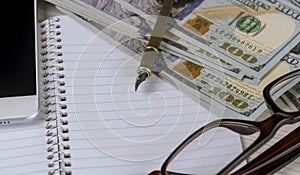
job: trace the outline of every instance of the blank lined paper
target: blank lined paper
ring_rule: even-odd
[[[38,119],[24,124],[7,126],[2,126],[0,129],[0,174],[7,175],[36,175],[47,174],[48,170],[46,156],[47,158],[45,135],[44,120]]]

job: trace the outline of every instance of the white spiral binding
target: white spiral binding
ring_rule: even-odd
[[[71,164],[69,160],[71,156],[69,152],[70,147],[69,142],[69,138],[67,135],[69,131],[67,127],[68,123],[66,110],[67,106],[65,103],[66,99],[64,95],[65,91],[64,87],[65,83],[63,80],[64,76],[63,71],[64,67],[62,65],[63,61],[62,56],[61,48],[62,49],[60,34],[60,25],[59,18],[53,17],[46,21],[41,24],[41,38],[40,42],[41,48],[41,78],[43,99],[43,106],[45,114],[45,119],[46,123],[45,125],[47,141],[46,139],[47,146],[47,150],[48,154],[47,158],[49,161],[47,166],[49,167],[48,175],[72,175],[70,170]]]

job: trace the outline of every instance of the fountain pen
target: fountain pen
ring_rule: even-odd
[[[152,72],[152,68],[155,63],[155,62],[158,57],[159,53],[159,49],[162,38],[166,29],[167,23],[171,13],[171,10],[173,6],[174,0],[164,0],[163,5],[160,11],[155,24],[148,43],[144,50],[144,52],[139,66],[137,70],[138,75],[135,84],[135,90],[136,92],[140,84],[146,80],[147,78],[151,76]]]

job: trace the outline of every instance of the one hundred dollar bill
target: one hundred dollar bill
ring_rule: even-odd
[[[272,72],[266,77],[263,80],[260,84],[256,86],[225,75],[217,70],[195,64],[179,57],[165,52],[161,52],[163,53],[154,66],[154,71],[157,76],[169,82],[192,98],[208,108],[212,108],[211,103],[215,109],[220,109],[220,111],[225,111],[224,117],[229,118],[236,118],[253,120],[261,114],[266,108],[262,94],[263,88],[271,81],[283,73],[291,71],[288,66],[279,67],[280,71]],[[133,56],[134,55],[139,61],[145,45],[146,44],[141,41],[119,33],[112,30],[105,30],[106,27],[92,21],[86,21],[82,18],[68,11],[62,10],[63,12],[67,14],[72,18],[93,31],[99,34],[99,31],[105,39],[107,39],[115,44],[122,45],[125,52]],[[274,95],[278,95],[277,93],[284,93],[278,90]],[[280,89],[284,89],[291,88],[284,86]],[[140,58],[135,56],[140,54]],[[300,68],[300,64],[297,67],[298,70]]]
[[[225,112],[225,116],[230,116],[240,118],[249,118],[253,119],[266,109],[262,93],[265,86],[273,80],[281,75],[283,75],[281,71],[289,72],[290,68],[283,66],[273,70],[257,85],[253,85],[219,73],[212,69],[202,67],[193,63],[179,58],[175,60],[174,56],[167,55],[167,68],[162,71],[167,73],[162,75],[167,77],[167,80],[172,77],[172,81],[175,81],[177,85],[182,85],[181,89],[192,98],[201,97],[210,103],[213,100],[218,101],[214,105],[221,110],[226,106]],[[298,79],[293,81],[291,84],[283,87],[272,95],[274,98],[279,96],[294,84],[300,81],[299,76]],[[300,65],[295,69],[300,69]],[[201,95],[198,94],[202,91]],[[285,71],[284,67],[287,68]]]
[[[299,33],[300,29],[299,23],[300,19],[300,10],[298,1],[257,0],[256,1],[248,0],[195,0],[191,1],[182,1],[181,4],[173,8],[173,15],[178,25],[170,27],[170,32],[190,42],[190,47],[200,46],[203,47],[209,43],[209,47],[213,47],[218,53],[217,55],[229,63],[246,71],[259,79],[263,77],[269,70],[272,67],[296,45],[300,39]],[[151,1],[116,0],[129,10],[142,16],[146,14],[153,15],[158,14],[153,10],[146,10],[160,7]],[[153,22],[156,20],[149,18]]]
[[[182,44],[184,45],[172,42],[170,45],[168,42],[161,44],[166,47],[163,47],[170,52],[180,54],[185,56],[185,58],[191,58],[188,60],[195,62],[199,64],[207,64],[209,65],[214,64],[213,68],[214,67],[220,70],[222,69],[226,74],[230,75],[247,82],[254,84],[258,84],[261,80],[262,74],[258,77],[246,71],[245,67],[237,67],[225,61],[219,54],[215,54],[215,52],[208,48],[204,46],[199,48],[200,47],[184,47],[187,46],[186,42],[182,40],[176,39],[176,42],[184,43]],[[121,6],[127,7],[130,10],[135,10],[126,4],[125,6],[124,0],[118,1],[119,0],[114,1],[110,0],[104,1],[99,0],[97,1],[77,0],[77,2],[84,6],[88,4],[97,9],[101,10],[106,13],[115,17],[115,20],[128,18],[132,14],[120,7]],[[131,5],[135,6],[142,10],[147,12],[150,14],[157,14],[159,10],[153,10],[158,8],[158,3],[154,3],[157,1],[142,1],[134,0],[136,1],[129,0],[125,0]],[[140,30],[142,28],[149,30],[150,27],[146,25],[141,18],[137,19],[142,22],[130,22],[132,24],[143,24],[145,25],[138,25],[136,31]],[[118,13],[114,13],[115,9],[119,9]],[[139,36],[142,38],[144,36]],[[174,46],[180,46],[178,47]]]
[[[218,57],[212,54],[208,51],[202,48],[197,50],[198,54],[197,55],[190,53],[190,51],[189,50],[184,48],[180,49],[176,49],[173,45],[168,45],[171,49],[166,48],[165,50],[169,53],[183,58],[196,64],[201,64],[200,60],[204,61],[203,57],[206,60],[217,61],[220,63],[218,64],[209,64],[209,62],[206,62],[205,66],[206,65],[210,66],[227,74],[243,81],[254,85],[258,85],[261,81],[263,79],[260,79],[250,74],[245,74],[242,78],[237,75],[239,74],[234,74],[237,72],[237,68]],[[283,57],[279,62],[268,71],[269,72],[273,71],[279,67],[283,66],[288,66],[290,70],[294,70],[299,67],[298,66],[300,58],[300,50],[299,52],[300,45],[300,41],[289,53],[284,56]],[[277,66],[280,65],[282,66]]]
[[[109,26],[113,26],[114,30],[118,31],[120,33],[144,40],[149,38],[150,34],[151,28],[148,24],[143,18],[131,13],[123,8],[120,4],[115,1],[111,0],[95,0],[97,1],[79,0],[67,1],[47,0],[59,6],[67,9],[87,19],[98,23],[102,25]],[[262,80],[250,74],[242,67],[237,67],[227,62],[217,54],[215,54],[216,52],[210,48],[206,46],[200,47],[185,47],[190,45],[185,41],[177,37],[177,36],[168,35],[169,38],[163,38],[162,47],[164,49],[171,53],[181,56],[183,56],[187,59],[197,64],[201,64],[208,65],[216,69],[221,70],[225,73],[229,75],[237,78],[241,80],[246,81],[253,84],[258,84]],[[142,4],[149,1],[145,1],[139,2],[135,1],[131,3]],[[146,5],[141,5],[145,8],[149,7]],[[147,35],[149,37],[144,37]]]
[[[120,33],[143,40],[149,39],[150,34],[152,29],[148,24],[143,18],[131,13],[120,6],[120,4],[114,1],[110,0],[100,1],[102,0],[95,1],[81,0],[65,1],[51,0],[47,0],[52,3],[58,6],[62,7],[71,11],[87,19],[88,20],[93,21],[102,25],[109,26]],[[186,47],[181,44],[185,44],[186,42],[173,35],[169,34],[163,40],[162,44],[162,48],[168,51],[185,56],[198,64],[207,64],[217,69],[222,70],[227,74],[235,77],[239,79],[246,79],[250,82],[257,83],[259,82],[251,75],[247,75],[246,76],[247,72],[240,68],[228,63],[221,58],[213,54],[215,52],[210,48],[205,46],[195,50],[191,47]],[[103,17],[105,20],[101,21]],[[78,10],[75,9],[80,9],[80,13]],[[117,10],[119,12],[114,12]]]
[[[138,34],[142,34],[137,31],[141,29],[150,30],[150,28],[145,21],[141,17],[137,17],[131,13],[123,8],[120,4],[115,1],[111,0],[102,0],[90,1],[86,0],[60,1],[50,0],[54,3],[60,6],[67,7],[67,9],[87,18],[88,19],[92,18],[98,13],[99,18],[92,20],[106,26],[113,25],[114,29],[122,33],[121,28],[126,28],[123,34],[129,35],[133,37],[145,39],[145,37]],[[261,79],[250,74],[243,69],[237,67],[223,60],[220,56],[216,56],[213,51],[204,47],[197,49],[189,48],[177,43],[173,42],[169,45],[169,41],[164,40],[162,45],[168,52],[176,55],[183,56],[190,61],[200,64],[208,65],[222,71],[227,74],[252,84],[258,84],[261,80]],[[115,27],[120,23],[116,21],[119,19],[127,19],[130,17],[130,20],[124,20],[127,22],[134,25],[131,29],[135,30],[135,34],[130,33],[129,31],[130,26],[122,27]],[[144,9],[148,9],[155,1],[127,1],[133,4],[137,4]],[[101,17],[109,20],[109,22],[99,22],[102,21]],[[81,13],[73,9],[78,9],[82,10]],[[299,49],[295,50],[299,56]],[[147,10],[152,13],[153,10]],[[133,15],[134,18],[131,17]]]

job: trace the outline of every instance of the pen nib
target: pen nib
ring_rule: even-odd
[[[136,80],[135,86],[135,90],[136,92],[138,88],[141,83],[147,79],[149,75],[148,74],[147,72],[140,72]]]

